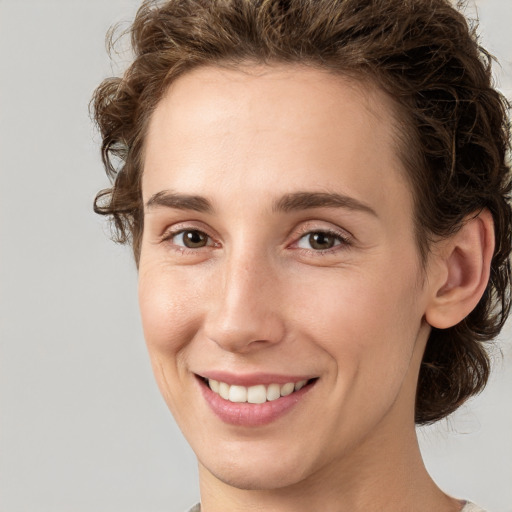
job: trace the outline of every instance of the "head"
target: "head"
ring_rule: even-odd
[[[246,0],[188,0],[158,3],[144,2],[131,29],[134,61],[122,77],[105,80],[94,94],[94,115],[103,136],[103,160],[113,186],[99,193],[94,204],[97,212],[112,217],[118,241],[131,243],[137,264],[141,256],[145,220],[143,187],[147,140],[156,110],[175,83],[201,70],[215,68],[231,74],[234,70],[276,68],[323,72],[333,81],[336,77],[365,95],[380,99],[387,109],[393,145],[401,175],[412,197],[410,212],[419,265],[425,271],[432,253],[471,220],[483,212],[492,218],[495,240],[488,283],[474,310],[454,325],[431,328],[421,363],[416,391],[415,420],[420,425],[443,418],[484,387],[489,375],[489,360],[484,344],[498,334],[509,311],[511,210],[508,201],[511,188],[509,169],[506,162],[509,139],[505,100],[491,85],[491,56],[482,49],[464,17],[445,0],[376,1],[336,0],[298,2]]]

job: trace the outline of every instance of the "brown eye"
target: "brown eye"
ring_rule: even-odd
[[[192,249],[200,248],[204,247],[208,245],[209,239],[208,235],[201,231],[197,230],[185,230],[173,236],[173,243],[176,245],[181,246]]]
[[[316,232],[312,232],[305,235],[299,240],[298,245],[301,248],[308,249],[312,249],[317,251],[322,250],[326,250],[330,249],[335,246],[340,244],[342,240],[339,235],[334,234],[327,232],[320,231]]]
[[[326,233],[311,233],[309,236],[309,240],[310,246],[314,249],[320,250],[324,249],[328,249],[334,246],[336,240],[335,240],[334,236]]]

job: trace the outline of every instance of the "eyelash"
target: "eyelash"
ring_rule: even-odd
[[[347,235],[331,229],[312,229],[306,226],[297,234],[298,238],[289,247],[303,254],[319,256],[335,252],[349,248],[352,244],[351,237]],[[168,231],[163,235],[161,241],[170,243],[175,251],[182,253],[197,254],[198,250],[208,248],[215,248],[221,245],[214,242],[212,237],[204,230],[191,227],[185,228],[180,228]],[[213,242],[201,247],[191,248],[171,242],[178,235],[191,232],[199,233],[207,237],[209,242]],[[307,237],[315,234],[319,234],[335,238],[335,245],[326,249],[316,249],[299,247],[300,241]]]

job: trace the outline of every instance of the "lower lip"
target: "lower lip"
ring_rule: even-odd
[[[269,424],[281,417],[299,403],[304,396],[315,385],[316,380],[291,394],[272,401],[268,401],[262,404],[240,403],[234,403],[224,399],[219,395],[213,392],[205,382],[201,380],[200,387],[203,395],[206,401],[214,413],[224,422],[233,425],[251,427],[261,426]]]

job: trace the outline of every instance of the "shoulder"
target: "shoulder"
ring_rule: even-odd
[[[461,512],[486,512],[485,510],[478,506],[470,502],[466,502],[466,503]],[[200,512],[201,510],[200,504],[198,503],[189,509],[188,512]]]
[[[478,506],[470,502],[466,502],[466,503],[461,512],[486,512],[485,510]]]

